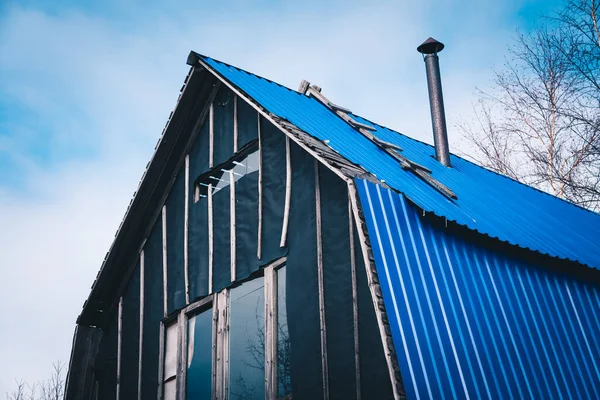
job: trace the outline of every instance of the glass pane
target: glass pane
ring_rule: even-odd
[[[210,400],[212,388],[212,309],[209,309],[188,319],[188,352],[187,393],[188,400]]]
[[[174,323],[166,327],[165,351],[164,372],[164,380],[176,375],[177,367],[177,357],[178,335],[177,323]]]
[[[237,180],[245,175],[249,174],[258,170],[258,151],[254,151],[256,152],[251,153],[245,158],[238,162],[234,162],[235,167],[234,168],[234,173]]]
[[[177,379],[173,379],[169,381],[164,383],[164,393],[163,400],[176,400],[176,385]]]
[[[277,346],[277,376],[278,388],[277,399],[292,399],[290,355],[290,345],[287,322],[286,299],[286,269],[283,267],[276,271],[277,275],[277,312],[278,318],[277,323],[278,327]]]
[[[215,170],[197,185],[195,196],[196,202],[200,198],[206,197],[208,192],[209,184],[212,184],[213,194],[230,185],[230,176],[229,171],[233,169],[234,175],[234,180],[237,181],[246,175],[258,171],[258,150],[257,150],[238,161],[231,161],[222,166],[219,170]]]
[[[230,381],[229,385],[230,389],[229,398],[233,400],[252,400],[265,398],[265,383],[264,362],[265,356],[264,341],[264,278],[260,277],[245,283],[238,287],[231,290],[230,295]]]
[[[210,179],[212,179],[213,186],[214,190],[213,189],[213,194],[217,192],[226,186],[230,186],[230,178],[228,170],[217,171],[214,175],[210,175]]]

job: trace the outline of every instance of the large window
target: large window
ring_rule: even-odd
[[[292,389],[291,391],[290,344],[287,321],[286,300],[286,271],[285,266],[276,270],[277,294],[277,337],[276,341],[277,345],[277,399],[291,399]]]
[[[239,400],[263,399],[265,391],[265,308],[264,277],[258,277],[231,290],[230,294],[229,349],[229,400]]]
[[[208,400],[226,398],[233,400],[249,400],[271,398],[292,399],[291,390],[289,340],[287,324],[284,258],[263,268],[247,280],[188,306],[177,315],[165,320],[162,327],[162,373],[160,379],[160,392],[163,400]]]
[[[213,332],[212,325],[213,315],[212,308],[208,308],[195,315],[189,317],[187,324],[187,364],[186,393],[188,399],[210,399],[212,391],[212,363],[213,355],[212,348]]]

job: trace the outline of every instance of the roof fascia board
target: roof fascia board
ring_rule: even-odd
[[[528,247],[524,247],[470,228],[453,220],[447,219],[446,217],[424,209],[402,192],[396,192],[401,194],[410,204],[419,210],[425,222],[433,226],[448,230],[451,235],[457,236],[497,253],[502,253],[508,256],[524,260],[529,263],[536,265],[543,265],[547,268],[554,270],[561,274],[568,274],[579,277],[583,280],[588,281],[592,280],[600,285],[600,267],[595,266],[582,263],[576,260],[550,255]]]
[[[142,236],[141,244],[137,252],[141,252],[153,227],[157,220],[161,215],[162,211],[162,207],[165,203],[179,171],[185,161],[185,156],[189,151],[199,133],[201,127],[207,117],[209,106],[213,101],[217,93],[221,82],[217,82],[214,86],[205,104],[199,117],[193,127],[183,151],[176,154],[169,154],[169,158],[174,157],[178,157],[177,163],[163,192],[160,198],[159,206],[155,207],[151,218],[147,224],[141,223],[147,226]],[[108,308],[110,310],[116,306],[119,296],[123,293],[128,282],[129,278],[134,271],[136,260],[129,267],[125,276],[120,280],[119,287]]]
[[[135,268],[138,253],[150,232],[158,214],[155,208],[159,210],[165,200],[188,151],[199,131],[199,127],[206,116],[206,104],[210,104],[220,84],[218,81],[213,82],[208,101],[204,101],[200,117],[190,122],[190,118],[198,107],[198,102],[202,102],[200,90],[208,83],[202,80],[212,75],[203,69],[192,67],[181,90],[174,109],[171,113],[151,159],[146,168],[137,189],[132,199],[94,283],[90,294],[77,321],[78,324],[103,324],[93,316],[99,314],[96,309],[102,307],[102,314],[107,315],[124,289],[128,279]],[[181,143],[181,139],[190,128],[190,124],[194,124],[183,151],[175,150]],[[118,275],[118,288],[114,294],[109,286],[114,285],[115,275]],[[175,165],[170,164],[169,172],[165,169],[174,156],[179,157]],[[116,265],[120,265],[125,271],[123,275],[119,276]],[[122,256],[132,261],[123,264]],[[170,176],[165,184],[166,174]],[[158,202],[157,208],[151,205]],[[145,230],[140,235],[140,228]],[[147,213],[152,215],[149,219]],[[160,198],[156,198],[160,192]]]
[[[389,327],[389,322],[383,301],[383,299],[375,264],[372,255],[372,251],[367,229],[354,180],[350,179],[348,181],[348,195],[351,203],[354,220],[356,224],[357,232],[360,241],[361,251],[365,265],[367,278],[373,304],[387,364],[395,400],[402,400],[406,399],[404,388],[397,356],[391,335],[391,330]]]

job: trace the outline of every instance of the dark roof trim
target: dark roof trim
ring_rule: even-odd
[[[170,115],[162,135],[156,147],[154,155],[149,163],[112,243],[94,283],[90,294],[77,321],[81,325],[103,326],[107,316],[114,307],[128,280],[135,267],[139,254],[139,250],[150,231],[180,167],[183,162],[185,154],[200,127],[201,121],[206,113],[210,97],[215,95],[218,82],[211,73],[202,68],[191,68],[182,88],[174,110]]]
[[[572,259],[555,256],[513,243],[470,228],[455,221],[439,215],[434,212],[424,210],[423,208],[413,201],[403,193],[392,189],[395,192],[399,193],[406,198],[409,203],[421,211],[423,219],[433,226],[446,229],[454,234],[462,237],[479,246],[488,248],[493,251],[505,254],[510,257],[522,259],[535,265],[539,265],[543,264],[547,269],[552,269],[561,274],[569,274],[573,276],[578,276],[582,279],[588,281],[593,280],[600,285],[600,271],[596,268]]]

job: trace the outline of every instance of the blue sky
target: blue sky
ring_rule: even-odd
[[[462,142],[453,124],[470,117],[476,87],[489,89],[493,68],[501,68],[516,30],[531,30],[540,14],[549,12],[561,2],[537,0],[383,1],[233,1],[129,1],[3,1],[0,6],[0,247],[0,315],[4,315],[0,331],[0,395],[12,389],[15,377],[33,381],[44,378],[55,358],[67,362],[76,318],[175,101],[188,69],[184,62],[192,49],[296,88],[302,78],[319,85],[331,100],[377,122],[431,143],[429,111],[423,61],[415,48],[430,35],[447,44],[440,57],[451,146],[456,150]]]

